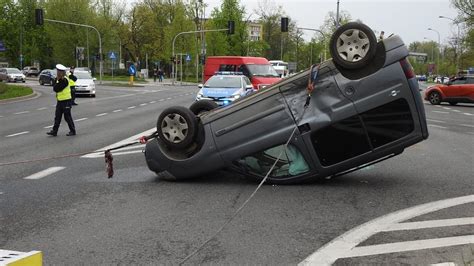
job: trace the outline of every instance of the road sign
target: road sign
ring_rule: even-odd
[[[110,52],[109,53],[109,57],[111,60],[115,60],[116,58],[116,56],[114,52],[112,51]]]
[[[187,53],[185,60],[187,61],[185,62],[190,62],[191,60],[191,56],[188,54]]]
[[[76,59],[79,60],[84,60],[85,56],[84,57],[84,52],[85,48],[83,47],[76,47]]]

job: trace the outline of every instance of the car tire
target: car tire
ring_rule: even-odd
[[[159,137],[168,147],[178,149],[184,149],[192,145],[196,137],[198,130],[198,123],[195,114],[187,108],[179,106],[166,108],[160,115],[157,122],[157,132]]]
[[[441,102],[441,94],[439,93],[440,92],[435,91],[431,92],[428,96],[428,98],[429,102],[433,105],[439,105]]]
[[[450,105],[454,106],[458,104],[458,102],[449,102]]]
[[[211,100],[201,100],[197,101],[192,104],[189,109],[196,115],[198,115],[212,110],[219,107],[218,106],[217,103]]]
[[[356,22],[350,22],[338,28],[333,34],[330,40],[330,52],[334,62],[341,67],[347,69],[354,69],[361,68],[367,65],[373,58],[375,56],[377,43],[375,35],[371,29],[364,24]]]
[[[44,83],[40,78],[39,83],[42,87],[44,84]]]

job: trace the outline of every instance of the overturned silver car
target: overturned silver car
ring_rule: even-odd
[[[218,108],[207,102],[197,102],[188,108],[178,106],[165,109],[158,118],[157,127],[158,137],[147,143],[145,153],[147,165],[154,172],[166,171],[177,179],[194,178],[224,168],[235,170],[253,179],[262,180],[275,162],[283,148],[283,156],[279,157],[266,182],[278,184],[288,184],[343,174],[402,153],[404,149],[427,138],[428,134],[423,102],[418,90],[418,84],[412,68],[407,59],[408,51],[400,37],[392,36],[377,43],[375,36],[371,29],[363,24],[353,22],[342,26],[333,34],[330,44],[332,59],[324,62],[319,65],[241,99],[228,106]],[[308,98],[308,80],[312,81],[311,99],[308,106],[304,108]]]

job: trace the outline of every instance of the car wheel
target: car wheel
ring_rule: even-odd
[[[435,91],[430,93],[428,98],[430,103],[434,105],[439,105],[441,102],[441,96],[439,92],[438,92]]]
[[[211,100],[201,100],[194,102],[189,109],[196,115],[210,111],[218,107],[217,103]]]
[[[458,104],[458,102],[449,102],[450,105],[454,106]]]
[[[330,44],[330,52],[334,62],[343,68],[348,69],[355,69],[363,67],[368,64],[375,55],[377,42],[375,35],[371,29],[364,24],[356,22],[350,22],[338,28],[331,37]]]
[[[197,121],[196,117],[193,112],[186,108],[179,106],[174,107],[170,107],[164,110],[160,115],[157,122],[157,132],[159,137],[165,144],[171,148],[184,149],[190,146],[194,142],[197,132]]]
[[[40,85],[44,85],[44,83],[40,78],[39,83]]]

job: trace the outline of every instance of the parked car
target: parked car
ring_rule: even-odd
[[[96,92],[95,81],[96,79],[92,77],[90,73],[86,71],[76,71],[78,70],[74,71],[74,75],[77,77],[77,81],[75,83],[75,87],[76,91],[75,94],[76,96],[85,95],[93,97],[96,97]]]
[[[447,84],[450,80],[450,78],[446,76],[437,76],[436,78],[435,76],[434,82],[436,83],[443,84]]]
[[[363,24],[352,22],[339,27],[332,36],[330,44],[332,59],[256,92],[229,105],[201,113],[193,105],[207,101],[194,102],[190,109],[180,106],[170,107],[162,111],[157,120],[157,137],[146,143],[145,156],[149,169],[157,173],[167,171],[173,179],[195,178],[224,168],[239,172],[248,177],[260,181],[269,173],[267,183],[286,184],[345,174],[402,153],[404,149],[427,138],[428,132],[423,103],[413,69],[407,59],[409,52],[400,37],[393,35],[377,43],[375,35],[370,28]]]
[[[218,72],[213,76],[204,84],[199,84],[200,89],[196,97],[196,101],[205,100],[210,100],[214,101],[217,105],[221,106],[230,104],[230,103],[255,91],[252,84],[248,78],[239,72]]]
[[[23,68],[22,72],[26,77],[33,76],[37,77],[38,76],[40,72],[38,68],[30,66],[27,66]]]
[[[207,56],[204,72],[204,81],[206,81],[217,72],[221,71],[234,72],[241,72],[249,78],[256,90],[263,88],[281,80],[281,78],[266,58],[260,57],[227,56]]]
[[[420,81],[427,81],[427,79],[426,75],[416,75],[417,80]]]
[[[38,77],[39,84],[42,85],[43,85],[47,84],[52,86],[56,77],[56,70],[52,69],[45,69],[41,71]]]
[[[425,90],[425,100],[429,101],[431,104],[436,105],[440,104],[442,102],[447,102],[452,105],[456,105],[458,103],[474,103],[474,75],[467,75],[467,76],[455,78],[455,79],[450,81],[445,85],[441,84],[437,84],[429,87]]]
[[[24,74],[17,68],[3,68],[1,69],[0,70],[0,81],[13,82],[22,82],[24,83],[26,78]]]

